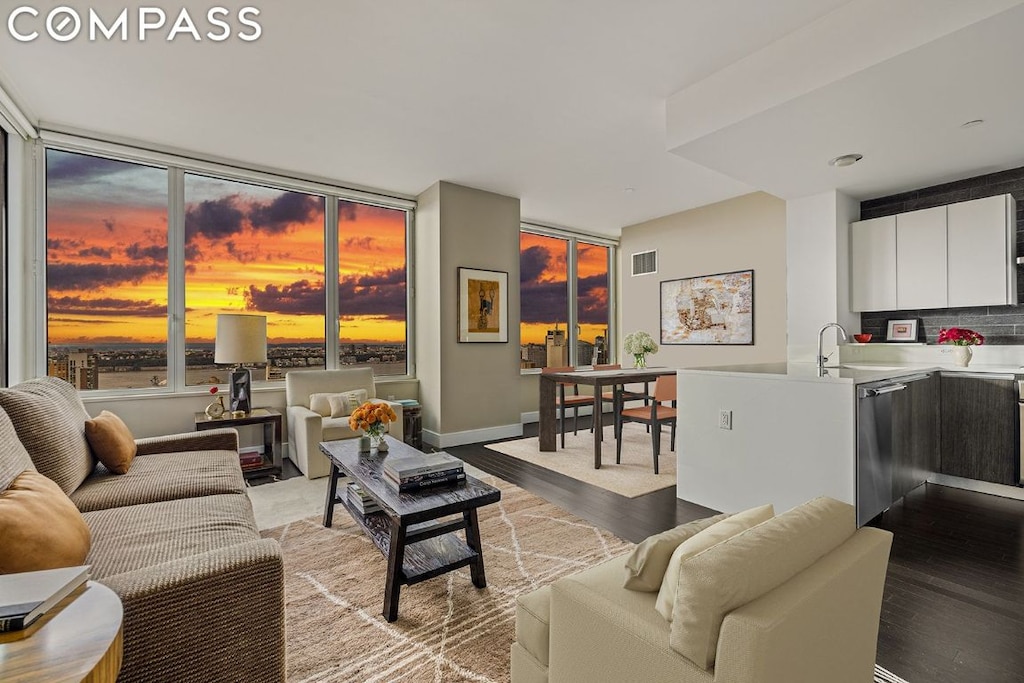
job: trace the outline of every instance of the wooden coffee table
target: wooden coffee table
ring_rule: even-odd
[[[334,506],[341,503],[388,560],[383,615],[389,623],[397,620],[400,586],[414,584],[469,565],[473,586],[484,588],[486,583],[476,508],[500,501],[500,490],[467,475],[465,483],[428,489],[412,493],[400,493],[384,481],[383,465],[387,458],[423,453],[387,435],[390,452],[383,454],[358,452],[358,438],[320,443],[320,449],[332,462],[323,522],[325,527],[332,526]],[[338,492],[338,479],[346,474],[380,505],[383,511],[363,515],[348,502],[347,491]],[[465,530],[465,541],[456,533]]]
[[[90,581],[41,617],[25,630],[0,634],[0,681],[7,683],[45,681],[49,683],[75,682],[114,683],[121,668],[123,651],[122,628],[123,608],[117,595],[104,585]]]

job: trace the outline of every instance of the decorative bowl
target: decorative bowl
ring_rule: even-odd
[[[869,333],[862,333],[860,334],[854,334],[853,337],[856,342],[861,343],[867,343],[871,340],[873,335]]]

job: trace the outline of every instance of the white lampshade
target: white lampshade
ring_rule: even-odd
[[[262,315],[236,314],[218,314],[217,321],[214,362],[218,364],[235,364],[267,362],[267,317]]]

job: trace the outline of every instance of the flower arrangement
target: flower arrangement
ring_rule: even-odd
[[[388,403],[376,403],[367,401],[355,409],[349,418],[349,425],[352,430],[361,430],[380,442],[387,428],[388,423],[396,421],[397,415]]]
[[[982,345],[985,340],[984,336],[972,330],[965,328],[952,327],[948,329],[944,328],[940,330],[938,337],[938,344],[952,344],[958,346],[963,346]]]
[[[649,353],[657,353],[659,349],[658,345],[648,333],[644,331],[637,331],[627,335],[624,340],[624,351],[633,355],[636,367],[641,368],[646,366],[646,355]]]

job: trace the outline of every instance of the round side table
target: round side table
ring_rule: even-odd
[[[121,668],[123,651],[122,628],[123,608],[117,595],[104,585],[89,580],[84,589],[68,597],[24,630],[0,634],[0,679],[6,683],[17,683],[33,681],[62,682],[114,683]]]

